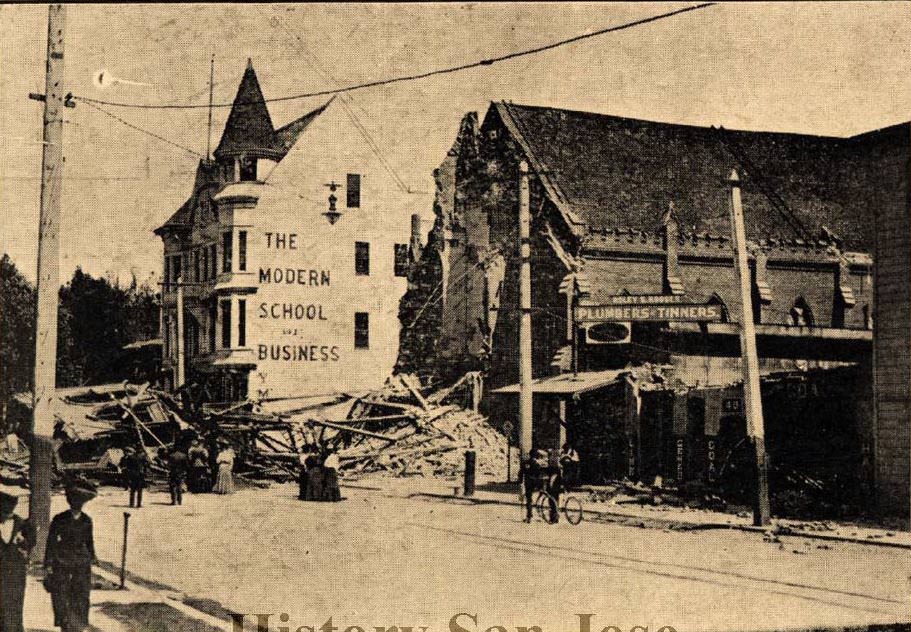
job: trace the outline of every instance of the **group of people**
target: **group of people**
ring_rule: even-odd
[[[519,482],[523,489],[526,511],[525,522],[532,522],[533,506],[536,493],[543,491],[549,495],[549,520],[553,523],[559,522],[559,502],[560,496],[566,487],[577,484],[580,458],[578,453],[572,445],[568,442],[563,445],[558,458],[554,460],[547,451],[533,448],[521,465]]]
[[[300,458],[299,485],[299,500],[336,502],[342,500],[338,478],[339,457],[333,449],[320,449],[317,445],[306,447]]]
[[[54,615],[54,624],[64,632],[83,632],[89,625],[90,591],[92,584],[91,566],[96,562],[92,519],[83,511],[84,505],[98,494],[95,486],[86,481],[75,481],[67,485],[66,498],[70,509],[56,515],[50,523],[44,559],[44,587],[50,593]],[[0,491],[0,632],[24,632],[23,611],[29,555],[36,542],[36,531],[29,521],[18,516],[15,512],[18,496]]]
[[[223,439],[217,442],[213,451],[206,448],[200,438],[194,438],[189,444],[178,442],[172,449],[159,451],[158,461],[165,466],[168,472],[168,486],[172,505],[182,505],[183,493],[185,489],[193,493],[204,493],[210,491],[220,494],[230,494],[234,492],[233,472],[236,453],[227,440]],[[127,446],[120,462],[120,467],[124,487],[129,490],[129,507],[142,507],[143,490],[147,487],[148,481],[149,459],[145,452]],[[214,465],[211,458],[213,452],[215,454]]]

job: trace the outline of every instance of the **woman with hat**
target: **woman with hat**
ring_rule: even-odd
[[[218,469],[216,486],[213,491],[218,494],[234,494],[233,472],[234,462],[236,456],[234,451],[227,440],[223,440],[219,442],[220,448],[217,458]]]
[[[46,575],[45,585],[51,593],[55,624],[65,632],[81,632],[88,627],[91,583],[91,566],[96,561],[93,537],[93,524],[91,518],[82,511],[85,504],[97,495],[95,488],[88,480],[69,484],[65,493],[70,509],[55,516],[50,524],[44,563]]]
[[[24,632],[23,619],[23,607],[29,554],[35,543],[35,532],[30,522],[21,518],[14,513],[18,500],[17,496],[0,491],[0,632]]]

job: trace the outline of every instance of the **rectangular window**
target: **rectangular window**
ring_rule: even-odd
[[[238,347],[246,347],[246,334],[245,330],[246,326],[246,300],[242,299],[238,301]]]
[[[208,249],[204,247],[200,252],[200,254],[202,261],[202,280],[206,282],[209,278],[209,256]]]
[[[233,236],[232,231],[223,232],[222,259],[222,272],[231,272],[232,264],[232,240]]]
[[[163,333],[163,356],[166,358],[170,358],[170,316],[165,314],[163,325],[164,330]]]
[[[356,275],[365,276],[370,274],[370,263],[369,242],[355,242],[355,269]]]
[[[200,279],[201,266],[200,257],[200,252],[197,248],[193,253],[194,269],[194,281],[199,283]]]
[[[217,277],[217,245],[213,243],[210,247],[211,276],[213,279]]]
[[[182,265],[181,267],[182,260],[180,255],[174,255],[172,265],[173,280],[176,284],[181,279],[182,271]]]
[[[209,320],[208,324],[209,342],[209,348],[210,352],[215,352],[216,348],[216,336],[217,314],[217,302],[213,300],[209,306]]]
[[[239,231],[238,238],[238,267],[239,271],[246,271],[247,267],[247,231]]]
[[[257,181],[257,159],[245,157],[240,159],[240,181]]]
[[[221,300],[222,324],[222,348],[230,348],[231,344],[231,300]]]
[[[170,290],[170,283],[171,267],[170,265],[171,261],[170,256],[165,256],[164,259],[163,287],[163,292],[168,293]]]
[[[361,174],[347,174],[347,184],[346,188],[347,208],[360,208],[361,190]]]
[[[354,348],[365,349],[369,348],[369,314],[365,312],[357,312],[355,315],[355,325]]]
[[[409,266],[409,246],[406,244],[394,244],[394,273],[396,277],[407,277]]]

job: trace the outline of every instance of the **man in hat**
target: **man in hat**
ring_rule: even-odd
[[[188,469],[189,461],[187,454],[179,447],[175,446],[168,456],[169,485],[171,500],[171,505],[182,505],[182,495]]]
[[[144,451],[140,452],[129,446],[122,460],[121,464],[129,491],[129,507],[142,508],[142,503],[143,491],[147,484],[146,480],[147,476],[148,462]]]
[[[17,496],[0,491],[0,632],[24,632],[23,619],[23,609],[29,553],[35,544],[35,531],[30,522],[21,518],[14,513],[18,500]]]
[[[84,505],[98,494],[94,485],[85,480],[70,482],[66,490],[66,497],[70,509],[55,516],[50,524],[44,563],[46,575],[45,585],[51,593],[55,624],[65,632],[82,632],[89,624],[90,591],[92,583],[91,567],[96,561],[94,545],[92,519],[83,512]]]
[[[543,451],[532,449],[521,465],[519,475],[519,483],[522,490],[526,508],[526,515],[525,522],[530,523],[532,519],[533,503],[535,492],[539,491],[544,489],[544,475],[545,465],[542,465],[542,457]]]

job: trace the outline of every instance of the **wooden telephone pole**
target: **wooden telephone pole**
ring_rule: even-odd
[[[59,236],[63,159],[63,108],[70,105],[64,95],[64,50],[65,6],[57,4],[49,6],[45,94],[29,96],[34,99],[44,101],[42,170],[37,271],[37,296],[32,438],[30,449],[30,493],[29,516],[38,531],[38,544],[34,549],[33,559],[41,560],[50,520],[51,489],[54,455],[53,440],[54,420],[51,405],[55,396],[59,276]]]
[[[736,170],[733,170],[728,181],[731,188],[731,225],[735,254],[735,261],[741,296],[741,329],[740,333],[743,371],[744,377],[744,394],[747,422],[747,432],[753,444],[756,464],[756,496],[754,500],[754,525],[763,526],[770,524],[770,508],[766,456],[764,436],[764,423],[760,387],[758,356],[753,315],[750,271],[748,265],[744,218],[741,199],[740,180]]]
[[[519,290],[520,312],[519,358],[520,366],[519,429],[520,463],[530,456],[533,435],[532,349],[531,308],[530,220],[530,204],[528,164],[523,160],[519,165],[519,249],[520,261]]]

